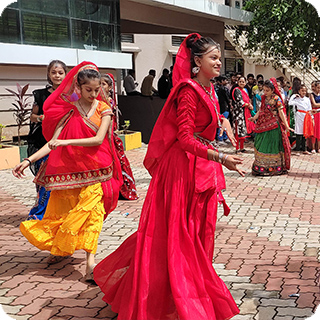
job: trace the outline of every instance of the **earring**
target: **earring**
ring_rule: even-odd
[[[197,74],[200,70],[200,67],[197,66],[192,68],[192,72],[193,74]]]

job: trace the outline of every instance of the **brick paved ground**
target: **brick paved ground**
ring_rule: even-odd
[[[292,156],[292,169],[288,175],[277,177],[254,177],[249,173],[243,178],[234,173],[226,171],[227,189],[224,194],[232,212],[225,218],[219,208],[216,238],[214,267],[228,285],[241,311],[235,320],[295,320],[308,318],[320,302],[319,290],[315,281],[319,263],[320,186],[320,154],[310,156]],[[48,267],[45,262],[48,252],[41,252],[29,244],[21,235],[18,228],[34,201],[35,191],[30,173],[23,181],[16,180],[9,171],[0,171],[0,178],[0,303],[6,312],[14,319],[46,320],[115,319],[116,315],[101,299],[102,295],[97,287],[87,284],[82,279],[85,267],[85,256],[83,252],[76,252],[72,258]],[[137,229],[140,210],[151,178],[141,164],[147,148],[143,148],[127,152],[137,183],[140,199],[136,201],[119,201],[118,207],[106,220],[99,241],[97,260],[102,259],[116,248],[127,237]],[[243,156],[245,160],[244,166],[249,172],[253,159],[252,147],[247,146],[249,152]]]

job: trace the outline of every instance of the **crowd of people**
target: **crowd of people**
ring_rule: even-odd
[[[236,153],[246,152],[245,143],[254,140],[255,159],[252,168],[252,174],[261,176],[287,173],[290,168],[291,150],[296,155],[304,154],[311,155],[320,152],[320,102],[320,81],[313,81],[310,95],[306,86],[299,78],[294,78],[292,85],[282,77],[265,80],[262,74],[258,74],[255,79],[254,74],[249,74],[245,77],[239,73],[233,73],[230,77],[220,76],[214,79],[216,93],[219,101],[221,113],[229,119],[234,131],[237,142],[236,147]],[[230,142],[224,134],[220,135],[218,130],[216,138],[220,146]]]
[[[289,171],[291,146],[289,137],[292,110],[295,117],[296,148],[303,151],[306,134],[310,146],[318,149],[317,112],[320,108],[320,84],[314,83],[314,93],[309,101],[305,86],[297,81],[290,90],[283,90],[281,79],[264,80],[261,75],[255,80],[253,75],[232,75],[229,84],[226,78],[220,76],[221,62],[221,46],[210,38],[194,33],[187,36],[180,47],[172,73],[165,69],[159,82],[171,82],[170,93],[154,127],[143,164],[152,177],[141,213],[138,230],[125,240],[119,248],[96,265],[94,257],[105,217],[115,208],[120,194],[126,199],[133,200],[137,198],[133,177],[120,140],[116,135],[118,111],[112,74],[99,74],[97,66],[90,62],[82,62],[67,73],[64,63],[57,60],[48,65],[48,86],[40,100],[36,97],[31,119],[30,142],[35,123],[41,126],[42,144],[31,150],[29,156],[12,170],[17,179],[23,177],[25,169],[41,161],[35,180],[41,203],[41,187],[50,192],[41,216],[32,213],[20,226],[20,230],[30,243],[41,250],[49,251],[48,264],[56,263],[72,255],[75,250],[84,250],[86,254],[86,269],[85,280],[95,282],[104,294],[103,300],[110,304],[120,320],[202,319],[221,320],[231,319],[239,310],[227,287],[216,273],[212,264],[218,203],[222,203],[225,216],[231,212],[222,195],[225,184],[222,166],[243,176],[245,172],[240,167],[244,160],[238,155],[244,152],[246,139],[254,139],[255,159],[252,169],[254,174],[281,174]],[[133,69],[124,83],[128,95],[152,95],[155,71],[151,69],[143,84],[144,90],[137,92]],[[237,154],[221,152],[218,145],[230,142],[236,149]],[[309,118],[306,130],[301,128],[305,118]],[[166,91],[157,90],[159,94],[167,95]]]

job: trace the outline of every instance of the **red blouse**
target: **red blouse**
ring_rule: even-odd
[[[214,140],[215,134],[216,126],[210,130],[212,135],[208,134],[204,137],[202,133],[206,130],[212,121],[212,117],[207,106],[204,105],[195,91],[187,87],[183,87],[178,95],[177,118],[178,131],[177,138],[179,141],[182,149],[200,157],[207,159],[207,151],[208,147],[203,144],[194,137],[194,133],[198,133],[205,138],[211,141]]]

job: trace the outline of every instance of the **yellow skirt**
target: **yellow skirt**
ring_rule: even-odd
[[[20,225],[20,230],[29,242],[41,250],[48,250],[51,254],[61,256],[73,255],[74,251],[82,249],[90,253],[95,253],[97,249],[98,238],[102,228],[105,211],[103,204],[103,191],[100,183],[81,188],[62,190],[52,190],[45,214],[41,221],[35,220],[24,221]]]

